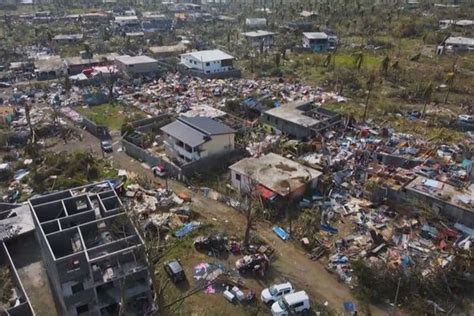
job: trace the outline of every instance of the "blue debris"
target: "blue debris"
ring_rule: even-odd
[[[321,230],[328,232],[332,234],[336,234],[338,233],[338,229],[326,224],[322,224],[321,226]]]
[[[175,232],[175,236],[179,238],[181,238],[187,235],[191,232],[195,230],[200,226],[200,222],[193,221],[193,222],[188,223]]]
[[[282,228],[278,226],[274,226],[272,230],[283,240],[285,240],[285,241],[289,239],[289,234]]]
[[[346,311],[350,313],[351,313],[355,312],[356,308],[355,310],[355,304],[353,302],[347,301],[349,302],[344,302],[343,305]]]

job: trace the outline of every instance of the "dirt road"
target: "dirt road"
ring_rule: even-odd
[[[275,279],[282,278],[292,281],[298,289],[305,289],[313,299],[317,300],[321,303],[327,301],[332,308],[343,313],[343,303],[348,301],[357,302],[347,286],[337,281],[335,276],[327,272],[322,264],[312,261],[306,257],[305,253],[289,241],[283,241],[274,234],[269,223],[259,222],[256,226],[257,233],[277,251],[277,258],[273,265]],[[192,191],[179,182],[169,179],[169,187],[176,192],[185,192],[191,196],[193,203],[193,210],[217,226],[221,225],[234,231],[243,233],[245,225],[245,219],[244,215],[223,203],[206,198],[199,192]],[[114,167],[132,172],[157,184],[164,184],[155,178],[150,170],[145,169],[141,163],[131,158],[122,151],[116,151],[120,148],[119,135],[114,135],[114,152],[105,156],[110,158]],[[52,149],[57,151],[66,150],[89,150],[98,155],[102,155],[100,148],[100,142],[92,135],[84,131],[82,143],[78,141],[65,144],[59,144]],[[371,306],[372,315],[387,315],[387,312],[375,306]]]

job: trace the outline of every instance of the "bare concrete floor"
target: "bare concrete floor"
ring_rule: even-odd
[[[54,316],[59,315],[56,306],[44,265],[41,259],[40,248],[33,234],[21,237],[7,244],[8,249],[15,265],[19,276],[26,293],[30,300],[33,309],[36,315]]]

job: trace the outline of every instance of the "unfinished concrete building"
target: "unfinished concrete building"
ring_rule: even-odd
[[[143,241],[123,209],[121,201],[109,182],[100,183],[63,191],[30,199],[28,203],[31,208],[44,263],[62,315],[116,315],[121,312],[126,315],[146,315],[153,310],[153,293]]]

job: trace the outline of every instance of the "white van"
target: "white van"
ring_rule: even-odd
[[[273,316],[286,316],[290,314],[299,313],[304,313],[309,311],[310,309],[309,297],[305,291],[299,291],[299,292],[288,294],[276,302],[272,305],[271,310]]]
[[[272,304],[283,296],[294,292],[294,288],[290,282],[286,282],[286,283],[277,284],[273,285],[268,288],[264,289],[261,293],[261,299],[263,303],[268,304]]]

